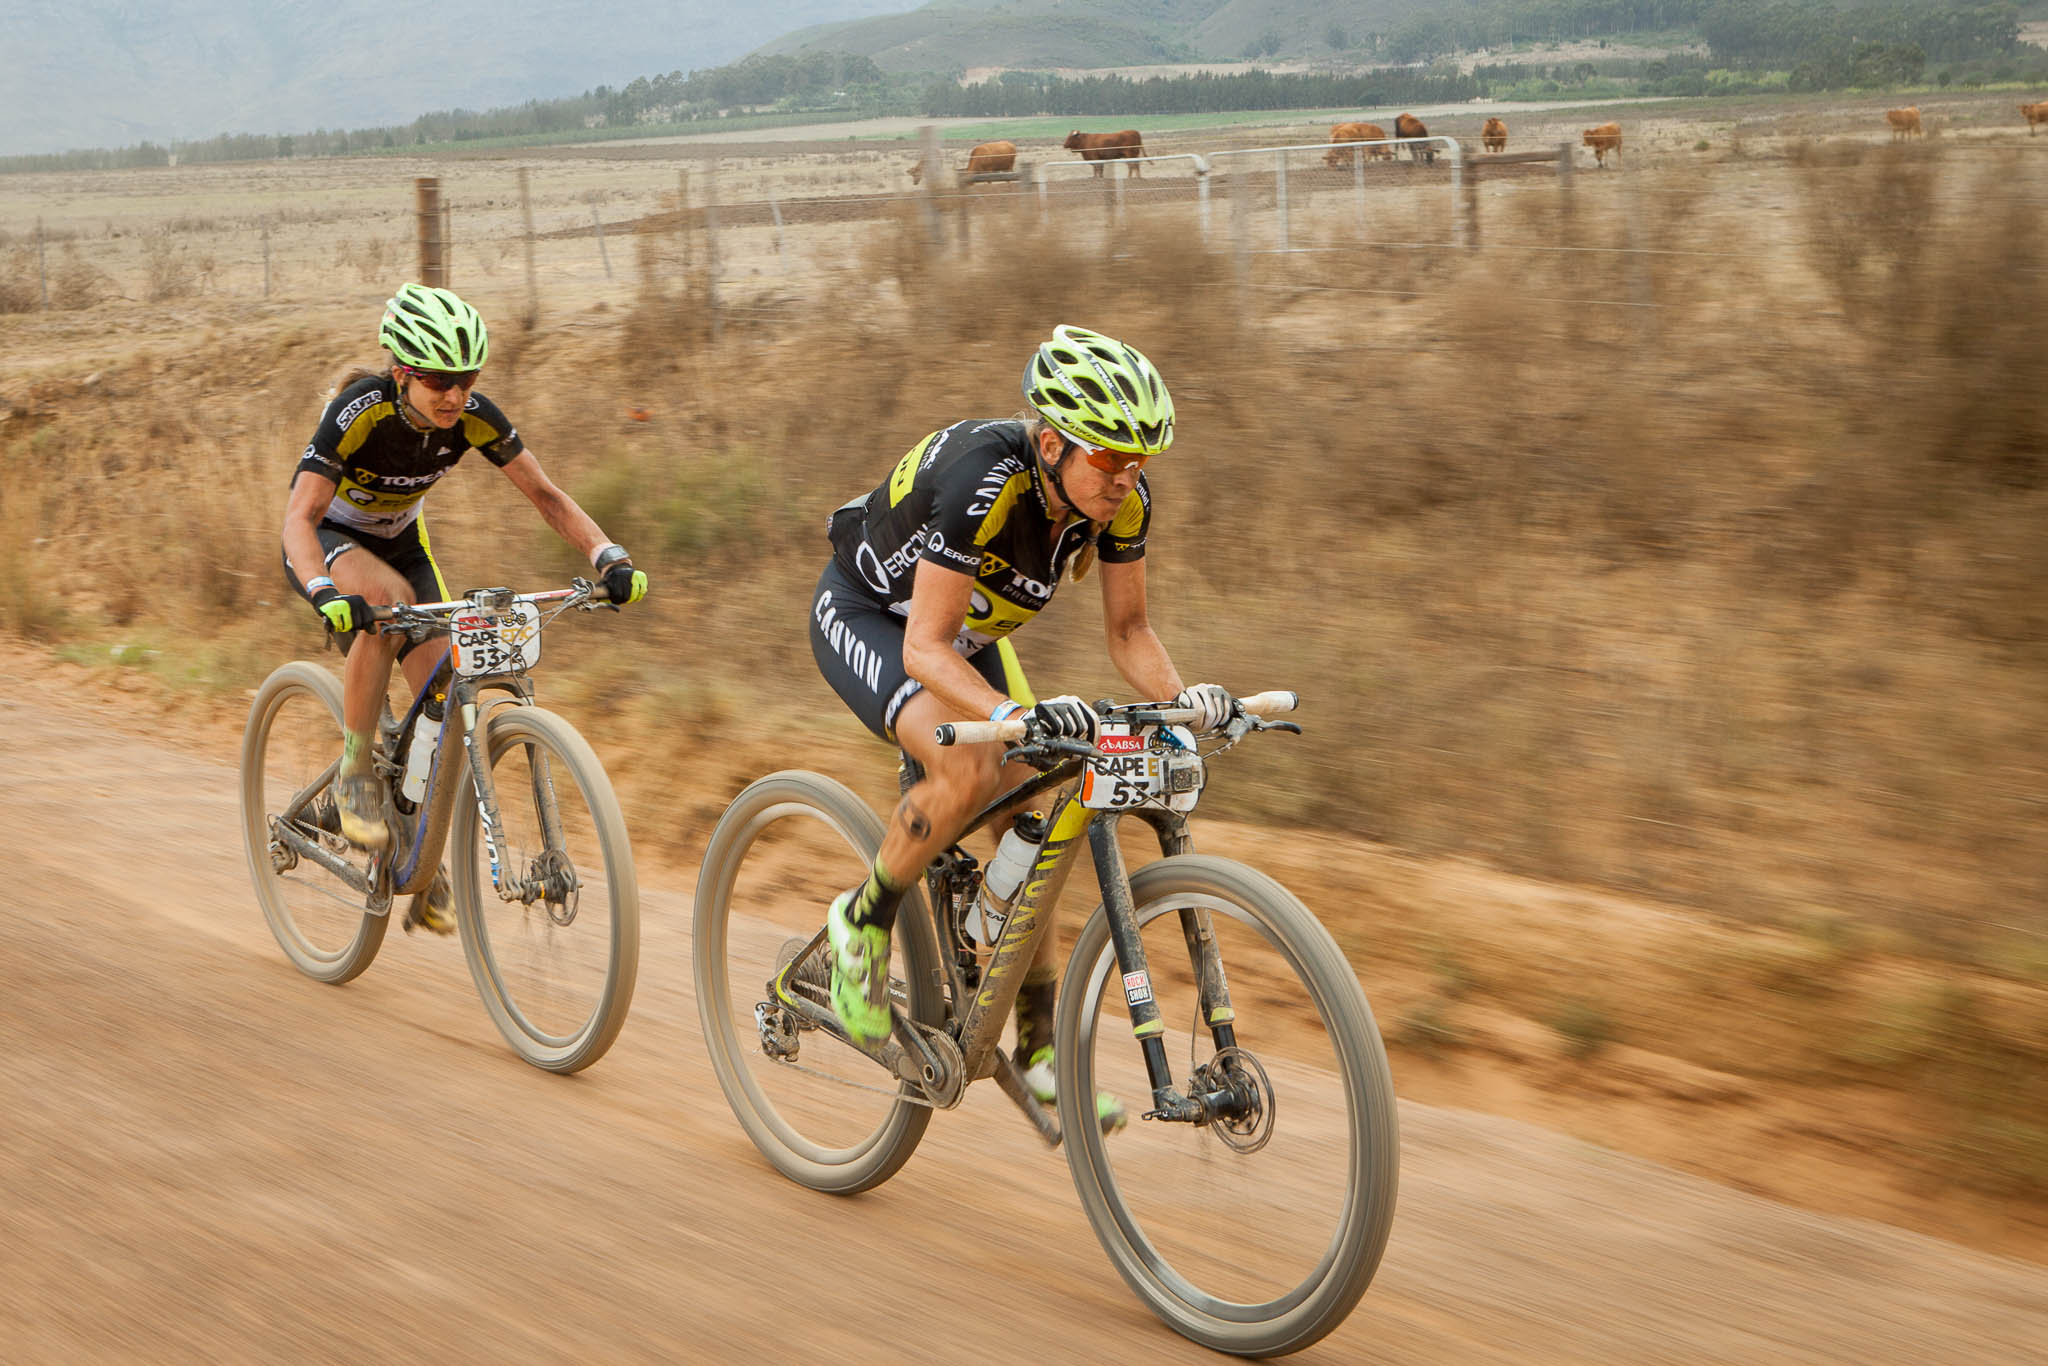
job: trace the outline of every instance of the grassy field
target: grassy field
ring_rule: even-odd
[[[1483,183],[1483,250],[1450,250],[1444,172],[1404,166],[1371,186],[1363,229],[1348,173],[1293,190],[1293,252],[1270,252],[1271,192],[1246,190],[1251,251],[1194,232],[1189,198],[1060,200],[1049,215],[1004,190],[938,201],[939,245],[908,194],[858,221],[726,233],[714,281],[701,228],[633,231],[717,179],[719,200],[884,200],[904,189],[898,144],[701,145],[20,178],[0,226],[0,629],[232,708],[277,660],[319,648],[310,613],[279,595],[276,536],[289,470],[335,374],[369,354],[378,303],[410,271],[410,174],[439,174],[456,208],[456,284],[494,319],[487,384],[548,465],[655,576],[655,597],[555,660],[544,686],[601,741],[650,852],[687,864],[727,796],[755,772],[796,763],[886,778],[886,764],[816,680],[803,625],[825,514],[935,425],[1014,410],[1020,357],[1057,320],[1126,335],[1162,364],[1180,405],[1182,442],[1159,466],[1151,572],[1157,626],[1190,677],[1303,692],[1310,735],[1235,762],[1215,809],[1305,849],[1334,838],[1661,907],[1716,930],[1676,942],[1634,934],[1591,981],[1581,953],[1598,937],[1525,904],[1492,923],[1420,909],[1404,920],[1342,860],[1290,868],[1362,964],[1383,954],[1407,970],[1389,1025],[1414,1058],[1489,1036],[1482,1005],[1535,1019],[1589,1057],[1627,1045],[1813,1094],[1885,1133],[1885,1161],[2033,1209],[2048,1206],[2048,544],[2048,426],[2037,331],[2048,310],[2048,139],[2029,138],[2004,95],[1923,102],[1930,137],[1889,146],[1876,97],[1684,102],[1626,109],[1627,170]],[[436,490],[431,514],[452,582],[534,582],[576,567],[490,471],[469,468]],[[1021,642],[1036,677],[1092,697],[1115,691],[1085,585]],[[1315,118],[1281,126],[1144,127],[1159,151],[1319,134]],[[535,183],[540,316],[529,329],[516,175]],[[1573,139],[1578,110],[1515,113],[1516,146]],[[35,220],[58,307],[40,312]],[[1484,107],[1438,123],[1475,135]]]

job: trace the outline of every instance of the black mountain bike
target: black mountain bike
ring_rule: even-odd
[[[304,660],[279,667],[259,689],[246,726],[241,759],[243,828],[252,881],[270,929],[295,967],[319,981],[344,984],[368,968],[384,939],[393,897],[423,891],[448,853],[458,927],[473,979],[499,1031],[525,1060],[545,1070],[574,1073],[603,1056],[622,1028],[634,993],[639,949],[639,895],[624,819],[605,772],[589,746],[564,718],[533,705],[532,679],[544,626],[570,608],[596,609],[608,602],[602,587],[578,578],[570,589],[523,595],[504,588],[479,590],[458,601],[375,608],[370,629],[449,643],[449,655],[400,721],[384,715],[373,766],[391,788],[393,842],[373,855],[343,841],[331,788],[338,771],[343,691],[332,672]]]
[[[1388,1238],[1398,1182],[1398,1133],[1390,1070],[1364,991],[1329,932],[1280,884],[1243,864],[1191,852],[1186,820],[1205,785],[1208,760],[1258,730],[1299,727],[1261,719],[1293,709],[1293,693],[1253,696],[1204,752],[1186,727],[1194,712],[1166,704],[1098,705],[1104,720],[1098,746],[1029,734],[1022,720],[942,726],[941,744],[1001,740],[1041,774],[993,803],[968,826],[970,835],[1020,799],[1050,801],[1043,837],[994,945],[980,949],[961,929],[982,885],[982,867],[957,843],[938,858],[899,914],[892,949],[893,1035],[871,1049],[856,1048],[831,1013],[822,920],[830,899],[862,878],[883,838],[883,822],[848,788],[815,772],[785,771],[754,782],[731,803],[711,837],[695,894],[695,980],[707,1044],[719,1081],[744,1130],[783,1174],[816,1190],[849,1195],[881,1184],[906,1163],[936,1110],[956,1107],[970,1082],[991,1076],[1051,1144],[1063,1143],[1083,1208],[1116,1269],[1142,1300],[1177,1332],[1221,1352],[1268,1356],[1308,1347],[1341,1324],[1368,1286]],[[1085,846],[1102,899],[1078,933],[1061,985],[1055,1030],[1056,1112],[1037,1104],[1000,1038],[1052,908]],[[1118,835],[1126,814],[1149,826],[1165,856],[1128,873]],[[1098,1090],[1139,1102],[1140,1120],[1109,1136],[1092,1121]]]

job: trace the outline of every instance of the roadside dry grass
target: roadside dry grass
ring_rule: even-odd
[[[1142,345],[1174,382],[1184,439],[1157,467],[1151,573],[1157,626],[1190,675],[1303,692],[1310,735],[1233,758],[1212,805],[1293,853],[1325,834],[1586,890],[1584,908],[1485,900],[1494,918],[1452,914],[1457,880],[1407,900],[1350,855],[1286,865],[1367,973],[1387,974],[1380,1018],[1418,1084],[1482,1098],[1465,1069],[1491,1057],[1565,1091],[1641,1072],[1650,1053],[1692,1070],[1649,1087],[1666,1107],[1757,1107],[1759,1091],[1805,1099],[1749,1132],[1759,1170],[1774,1143],[1836,1144],[1853,1127],[1872,1164],[2036,1212],[2048,1201],[2048,537],[2048,421],[2030,332],[2048,312],[2048,252],[2027,202],[2048,184],[2039,160],[1932,139],[1922,147],[1812,144],[1783,159],[1686,160],[1490,200],[1487,252],[1368,249],[1328,226],[1319,252],[1239,263],[1170,220],[1134,211],[1111,254],[1094,217],[1064,225],[979,208],[972,253],[935,249],[912,213],[872,231],[829,293],[761,286],[712,341],[704,261],[685,238],[643,234],[624,250],[634,294],[534,329],[498,325],[489,388],[553,471],[656,576],[656,597],[551,657],[543,689],[599,739],[650,855],[688,866],[727,795],[770,765],[872,771],[878,801],[887,767],[815,678],[803,626],[826,514],[928,430],[963,415],[1012,412],[1021,357],[1055,320],[1101,327]],[[318,648],[308,615],[279,594],[275,532],[289,464],[333,375],[363,354],[361,308],[215,309],[198,293],[180,300],[176,346],[146,346],[115,328],[27,384],[0,384],[0,627],[42,641],[158,650],[110,663],[234,697],[276,659]],[[453,583],[551,578],[578,567],[487,469],[462,469],[433,495],[434,538]],[[1034,676],[1092,696],[1115,692],[1085,584],[1021,642]],[[1440,241],[1437,204],[1380,208],[1378,241]],[[1609,894],[1665,909],[1633,922]],[[326,263],[361,274],[369,247]]]

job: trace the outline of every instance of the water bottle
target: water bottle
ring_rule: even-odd
[[[981,889],[963,917],[963,932],[970,942],[985,948],[993,946],[1000,936],[1009,910],[1015,901],[1024,876],[1035,860],[1043,833],[1038,822],[1027,814],[1018,817],[1012,828],[1003,835],[995,855],[984,870]]]
[[[401,793],[409,801],[417,804],[423,799],[442,728],[443,708],[438,698],[430,698],[415,723],[404,777],[401,784]]]

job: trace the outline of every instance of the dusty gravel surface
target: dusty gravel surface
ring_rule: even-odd
[[[691,991],[688,876],[644,869],[645,945],[634,1015],[610,1056],[578,1078],[549,1077],[512,1058],[482,1013],[455,942],[393,935],[368,975],[340,990],[310,983],[285,964],[252,901],[238,837],[233,743],[215,728],[136,718],[114,693],[72,691],[75,671],[5,669],[0,676],[0,820],[16,871],[0,946],[4,1236],[0,1241],[0,1356],[9,1361],[469,1360],[1099,1360],[1142,1352],[1173,1361],[1206,1356],[1161,1328],[1114,1277],[1080,1213],[1065,1170],[992,1091],[937,1119],[911,1165],[876,1193],[845,1201],[814,1195],[774,1175],[739,1132],[705,1064]],[[1512,1120],[1404,1103],[1402,1201],[1380,1276],[1353,1317],[1304,1362],[2002,1362],[2037,1360],[2048,1337],[2048,1270],[1869,1222],[1797,1210]],[[999,1241],[970,1237],[960,1219],[979,1209],[1002,1222]]]

